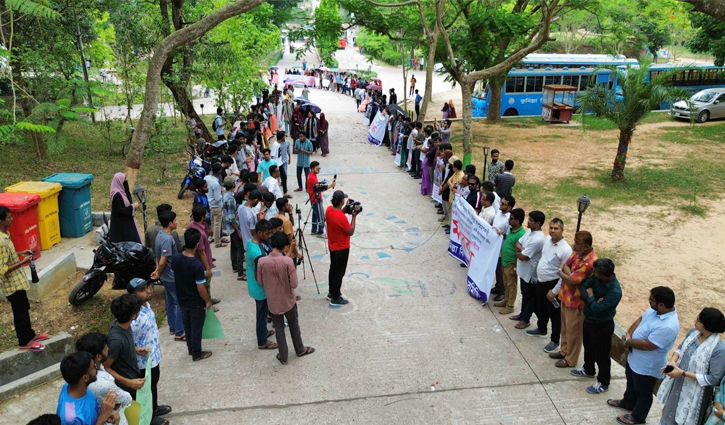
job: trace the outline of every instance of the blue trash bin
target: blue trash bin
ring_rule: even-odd
[[[59,209],[60,232],[62,237],[69,237],[74,238],[81,237],[92,230],[91,200],[90,189],[93,178],[93,174],[73,173],[57,173],[44,178],[43,181],[48,182],[60,183],[62,187],[58,200]]]

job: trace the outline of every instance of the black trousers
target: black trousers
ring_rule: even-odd
[[[418,120],[420,115],[420,106],[421,105],[417,104],[415,105],[416,119],[417,120]]]
[[[535,285],[535,312],[538,318],[537,323],[538,330],[543,333],[547,333],[547,326],[550,319],[552,326],[551,341],[558,344],[560,340],[561,326],[561,313],[560,308],[557,308],[545,297],[549,290],[553,289],[558,281],[558,279],[546,282],[540,282]]]
[[[279,167],[280,173],[280,178],[282,185],[284,195],[288,193],[287,182],[287,165],[284,165]]]
[[[36,335],[35,331],[32,328],[29,312],[30,306],[27,295],[27,291],[21,289],[6,297],[10,301],[13,314],[13,318],[16,335],[18,340],[19,346],[26,346]]]
[[[158,408],[158,393],[157,386],[160,379],[160,365],[158,365],[151,369],[151,380],[152,403],[154,415]]]
[[[495,274],[496,280],[494,288],[491,293],[504,295],[505,291],[505,287],[503,277],[503,268],[500,255],[497,262],[496,272]]]
[[[303,352],[304,348],[299,325],[297,304],[295,304],[288,312],[278,315],[272,313],[272,321],[275,331],[276,341],[279,349],[280,359],[285,363],[288,359],[288,347],[286,339],[284,318],[286,317],[295,352],[299,354]]]
[[[651,376],[641,375],[631,370],[629,364],[626,365],[626,372],[627,386],[620,406],[633,412],[631,414],[636,423],[644,423],[651,407],[653,400],[653,391],[657,378]]]
[[[310,172],[310,168],[308,167],[301,167],[297,166],[296,171],[298,186],[301,189],[306,189],[306,184],[307,178]],[[303,186],[302,175],[302,174],[304,170],[305,178],[305,182]]]
[[[412,153],[410,174],[415,175],[419,173],[420,171],[418,167],[418,160],[420,151],[418,150],[413,150]]]
[[[611,360],[610,355],[612,343],[612,336],[614,332],[614,321],[600,322],[590,320],[585,318],[583,328],[584,363],[583,367],[587,374],[593,375],[595,372],[595,362],[599,369],[599,373],[597,379],[601,384],[608,387],[611,379]]]
[[[522,300],[520,316],[521,320],[526,323],[530,323],[531,316],[534,311],[536,298],[536,285],[528,283],[522,278],[520,278],[520,287],[522,295]]]
[[[346,269],[349,257],[349,248],[344,250],[334,251],[330,251],[331,262],[330,266],[328,279],[329,283],[329,291],[331,299],[333,300],[341,296],[341,289],[342,281],[346,272]]]
[[[237,270],[238,276],[242,274],[244,269],[245,259],[244,254],[245,252],[242,239],[235,230],[232,230],[230,237],[230,254],[232,265],[232,270]]]
[[[192,355],[193,360],[201,357],[202,349],[202,331],[204,324],[206,314],[204,308],[190,308],[181,306],[181,309],[186,338],[186,342],[189,354]]]

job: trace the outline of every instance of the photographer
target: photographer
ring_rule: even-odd
[[[317,176],[320,172],[320,164],[316,160],[310,163],[311,171],[307,179],[307,190],[312,208],[312,227],[311,234],[321,236],[324,234],[325,220],[325,213],[323,212],[322,197],[321,193],[329,188],[335,188],[337,182],[333,181],[328,187],[325,183],[319,184]]]
[[[359,204],[355,205],[351,204],[351,200],[345,201],[347,197],[342,190],[336,190],[331,199],[331,205],[327,210],[325,214],[325,218],[328,224],[328,244],[330,252],[331,261],[328,279],[329,283],[329,288],[328,299],[330,299],[330,305],[344,305],[349,302],[341,296],[341,291],[342,280],[345,274],[350,250],[350,237],[354,234],[356,222],[356,216],[362,209]],[[345,213],[351,214],[352,218],[351,222],[348,222]]]

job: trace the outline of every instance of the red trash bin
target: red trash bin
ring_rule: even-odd
[[[34,259],[40,258],[40,237],[39,233],[37,208],[41,199],[39,195],[35,194],[17,193],[0,193],[0,206],[8,207],[13,217],[13,221],[9,231],[11,239],[17,251],[31,250],[36,252]]]

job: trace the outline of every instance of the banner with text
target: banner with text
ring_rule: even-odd
[[[368,134],[367,138],[369,142],[377,146],[381,145],[385,135],[388,116],[381,113],[381,111],[378,111],[369,128]]]
[[[451,228],[449,246],[449,253],[462,263],[468,266],[467,286],[470,295],[486,303],[489,299],[495,274],[496,267],[503,239],[487,222],[477,216],[474,209],[466,201],[462,196],[455,195],[451,216]]]

